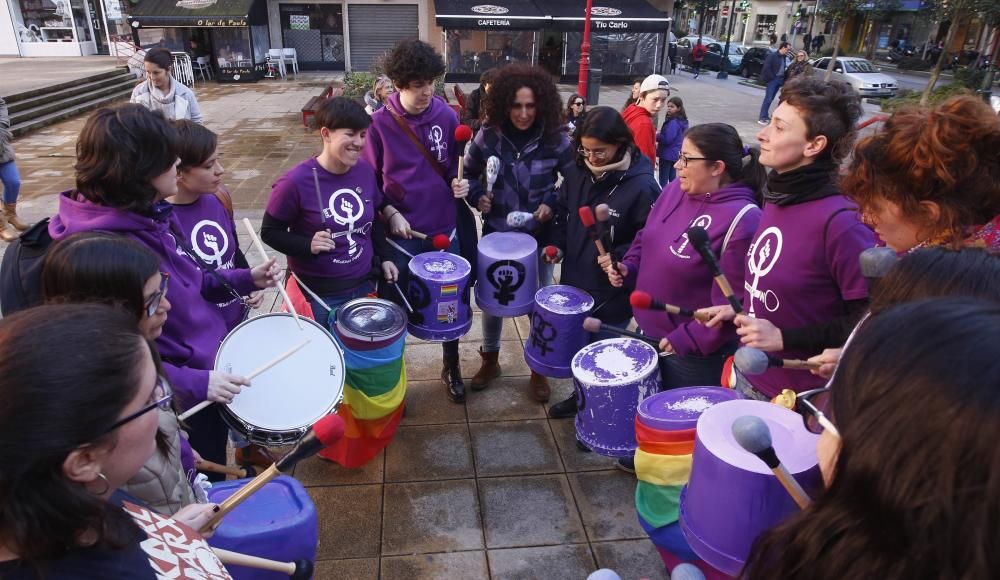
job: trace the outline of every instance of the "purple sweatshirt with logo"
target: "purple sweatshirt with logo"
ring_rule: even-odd
[[[238,248],[238,239],[234,222],[220,200],[215,195],[207,194],[199,197],[195,202],[188,204],[173,204],[173,212],[177,217],[187,243],[205,263],[219,270],[236,270],[235,259]],[[216,305],[222,310],[228,329],[235,328],[242,320],[245,309],[241,299],[231,295]]]
[[[450,182],[457,174],[457,165],[460,152],[453,136],[459,122],[457,115],[442,98],[434,97],[428,108],[418,115],[409,115],[400,103],[400,97],[397,91],[390,96],[386,106],[373,113],[363,154],[364,158],[375,169],[379,187],[385,196],[385,202],[402,212],[412,229],[428,235],[441,233],[450,234],[456,223],[456,212]],[[441,174],[432,167],[429,162],[394,119],[390,109],[398,114],[411,129],[441,169]]]
[[[181,227],[168,202],[161,202],[156,205],[155,217],[147,217],[136,213],[98,205],[85,200],[71,191],[60,193],[58,214],[49,223],[49,234],[57,241],[79,232],[99,230],[121,234],[136,240],[159,257],[161,270],[170,274],[169,298],[172,308],[157,344],[170,381],[182,409],[186,409],[206,399],[209,372],[213,370],[216,353],[227,332],[226,321],[216,304],[232,296],[214,275],[205,274],[180,248],[170,230],[181,232]],[[256,289],[249,269],[219,270],[220,275],[238,292],[245,295]]]
[[[874,245],[874,233],[860,221],[856,207],[846,198],[839,194],[820,199],[783,207],[766,203],[753,243],[746,257],[743,304],[747,315],[768,320],[780,329],[817,325],[847,314],[845,301],[860,300],[868,297],[868,289],[860,269],[859,254]],[[764,374],[746,377],[757,390],[772,398],[786,388],[799,392],[821,386],[826,380],[803,371],[771,367]],[[820,353],[787,350],[769,353],[778,358],[797,359],[810,357]]]
[[[680,190],[680,180],[674,180],[663,190],[647,219],[645,228],[637,234],[623,260],[630,271],[625,283],[647,293],[659,301],[694,310],[702,307],[729,304],[714,280],[710,267],[688,241],[686,230],[695,225],[705,228],[708,233],[712,250],[719,259],[720,266],[732,285],[738,288],[743,279],[745,256],[761,216],[761,210],[755,203],[753,191],[744,184],[732,184],[710,194],[691,196]],[[735,328],[731,325],[709,328],[689,318],[656,310],[633,309],[637,324],[648,335],[667,338],[677,354],[706,356],[716,353],[720,348],[736,339]],[[736,224],[723,251],[723,243],[734,221],[744,208],[748,208]]]
[[[306,258],[288,255],[289,267],[293,272],[307,276],[352,279],[363,278],[371,270],[374,253],[372,230],[376,208],[382,204],[382,195],[377,186],[374,171],[369,163],[362,159],[342,175],[333,174],[322,167],[315,158],[310,158],[291,169],[274,184],[267,206],[267,214],[288,224],[290,233],[311,239],[317,231],[329,230],[333,236],[336,249]]]

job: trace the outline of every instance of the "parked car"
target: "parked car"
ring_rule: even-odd
[[[689,57],[691,50],[696,44],[698,40],[698,35],[689,35],[677,40],[678,56],[679,62],[689,66],[690,64],[690,59]],[[711,36],[701,36],[702,44],[706,46],[710,43],[714,43],[719,44],[720,42]]]
[[[898,91],[898,84],[895,78],[881,72],[881,69],[867,59],[855,57],[838,57],[834,66],[832,78],[849,83],[864,97],[894,97]],[[831,60],[830,56],[810,61],[821,75],[827,68]]]
[[[766,58],[770,51],[769,47],[758,47],[747,48],[743,54],[741,62],[739,66],[739,71],[742,76],[749,79],[755,76],[759,76]]]
[[[725,42],[704,42],[704,38],[703,43],[707,50],[705,57],[703,61],[702,68],[708,70],[721,70],[721,64],[723,60],[723,51],[725,47]],[[727,65],[726,71],[734,74],[740,70],[740,65],[744,51],[748,49],[745,47],[731,43],[729,49],[729,57],[726,59]],[[683,64],[689,67],[693,65],[690,52],[685,56]]]

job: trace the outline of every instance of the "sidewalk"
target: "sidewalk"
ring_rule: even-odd
[[[8,96],[111,70],[118,65],[117,58],[108,56],[89,56],[85,57],[62,57],[42,58],[0,57],[0,96]]]

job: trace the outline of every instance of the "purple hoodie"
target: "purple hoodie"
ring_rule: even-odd
[[[399,93],[395,92],[389,98],[386,106],[374,112],[363,155],[370,165],[375,168],[379,185],[385,196],[385,202],[401,211],[414,230],[430,235],[441,233],[450,234],[456,223],[456,213],[450,184],[452,178],[456,177],[459,152],[453,136],[459,123],[457,115],[442,98],[434,97],[429,107],[418,115],[409,115],[401,105]],[[446,180],[430,166],[428,161],[393,118],[390,108],[404,120],[441,168]]]
[[[646,221],[646,227],[637,234],[623,260],[629,269],[628,284],[660,301],[690,309],[729,304],[714,280],[710,268],[688,241],[686,231],[690,226],[699,225],[707,229],[712,250],[719,259],[720,266],[734,288],[738,288],[743,279],[745,257],[762,213],[755,203],[753,191],[743,183],[730,185],[710,194],[691,196],[680,190],[680,180],[674,180],[664,189]],[[736,338],[735,328],[731,324],[711,329],[689,318],[654,310],[634,309],[634,317],[644,333],[657,337],[666,337],[679,355],[711,355]],[[724,251],[723,242],[735,218],[746,207],[751,205],[736,225]]]
[[[170,230],[181,232],[181,227],[168,202],[157,203],[155,218],[91,203],[79,197],[71,197],[74,191],[60,193],[58,214],[50,220],[49,233],[57,241],[76,233],[97,230],[122,234],[134,239],[156,254],[160,260],[160,268],[171,276],[168,295],[173,306],[161,335],[156,342],[172,386],[182,409],[186,409],[206,399],[209,371],[213,369],[216,353],[227,332],[226,321],[216,303],[227,300],[231,295],[214,275],[205,274],[178,246]],[[247,294],[256,289],[249,269],[219,270],[220,275],[241,294]]]

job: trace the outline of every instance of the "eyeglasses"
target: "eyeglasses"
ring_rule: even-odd
[[[682,168],[686,168],[690,161],[705,160],[710,160],[709,158],[701,157],[690,157],[681,153],[678,160]]]
[[[165,385],[165,378],[158,376],[157,381],[152,393],[149,404],[138,411],[123,418],[117,421],[108,428],[104,433],[108,433],[130,422],[155,409],[169,410],[173,395],[172,393],[167,393],[167,389]]]
[[[153,317],[156,313],[164,296],[166,295],[168,288],[170,276],[168,272],[160,272],[161,280],[159,289],[155,292],[145,301],[144,306],[146,310],[147,317]]]
[[[808,432],[821,435],[824,430],[839,439],[840,433],[823,411],[827,408],[829,401],[830,386],[800,393],[796,397],[796,411],[802,416],[804,425]]]
[[[583,147],[579,147],[578,152],[582,157],[586,158],[590,158],[598,161],[606,159],[609,155],[609,152],[606,150],[589,150]]]

